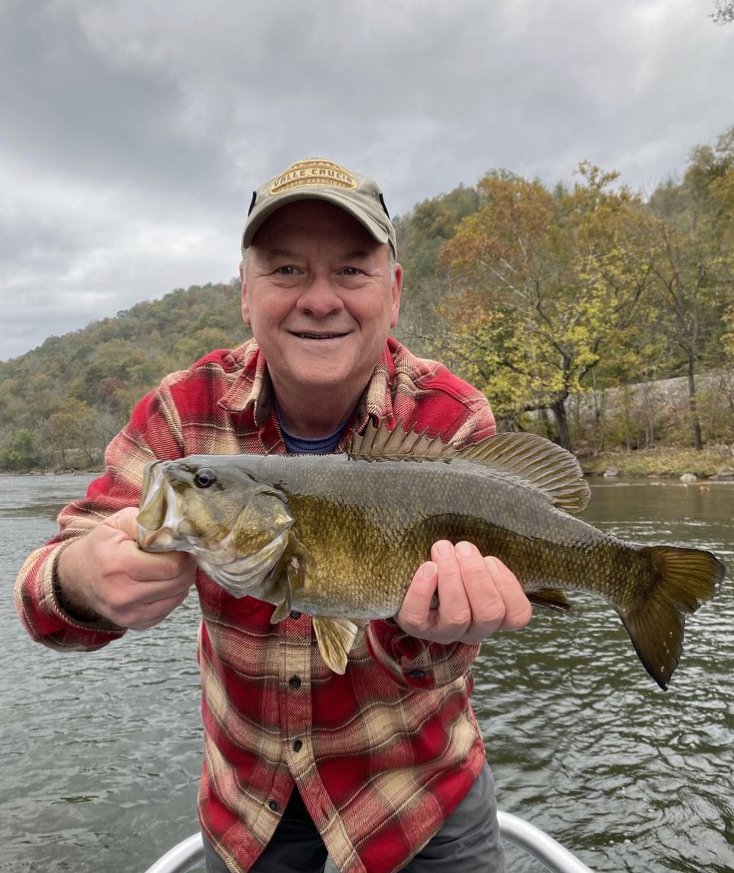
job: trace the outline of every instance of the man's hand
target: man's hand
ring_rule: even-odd
[[[455,642],[477,643],[499,630],[519,629],[528,623],[532,614],[532,607],[514,574],[496,557],[483,557],[477,548],[469,543],[461,542],[454,546],[449,541],[438,541],[432,546],[431,561],[424,563],[415,574],[396,619],[397,623],[406,633],[419,638],[446,644]]]
[[[122,628],[147,629],[159,623],[183,602],[195,580],[196,567],[192,555],[180,552],[147,553],[139,549],[136,542],[137,508],[127,508],[108,517],[89,533],[63,549],[59,557],[58,574],[63,603],[73,617],[85,618],[90,614],[104,617]]]

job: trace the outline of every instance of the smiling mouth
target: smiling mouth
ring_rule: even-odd
[[[301,332],[292,331],[291,333],[298,338],[312,340],[324,340],[339,339],[347,336],[347,333],[323,333]]]

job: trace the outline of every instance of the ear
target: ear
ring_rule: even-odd
[[[396,263],[394,270],[394,276],[391,291],[392,301],[390,328],[395,327],[398,322],[401,295],[403,280],[403,270],[400,264]]]
[[[251,323],[247,293],[245,267],[245,261],[241,262],[239,270],[241,286],[241,315],[246,326],[251,326]]]

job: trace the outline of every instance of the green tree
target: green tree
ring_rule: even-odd
[[[405,217],[396,219],[399,259],[404,269],[404,286],[401,304],[400,322],[396,334],[407,342],[416,353],[429,355],[437,327],[437,307],[444,291],[445,279],[440,264],[440,253],[443,246],[452,236],[459,222],[479,209],[479,192],[474,188],[461,186],[448,194],[422,201]]]
[[[701,450],[705,442],[698,405],[697,377],[700,370],[720,367],[726,343],[726,332],[732,308],[732,247],[734,243],[734,129],[720,138],[715,148],[700,146],[694,149],[682,184],[662,187],[651,199],[651,207],[655,213],[650,245],[654,254],[655,292],[659,299],[660,316],[656,329],[666,337],[674,360],[674,366],[685,374],[688,382],[689,414],[694,447]]]
[[[486,204],[462,223],[444,251],[452,287],[441,311],[451,334],[443,341],[466,375],[485,390],[499,414],[515,420],[524,411],[548,409],[552,415],[558,442],[570,449],[571,443],[566,403],[569,397],[584,390],[584,380],[605,355],[628,344],[638,305],[650,277],[650,261],[642,245],[644,212],[641,202],[626,189],[612,190],[617,177],[584,163],[580,169],[582,181],[569,190],[548,191],[540,183],[505,175],[488,175],[478,184]]]
[[[716,23],[721,24],[729,23],[734,21],[734,0],[719,0],[716,4],[716,11],[710,15]]]
[[[33,432],[28,429],[23,429],[12,435],[0,452],[0,465],[3,469],[14,472],[26,472],[38,467],[41,462],[40,454],[37,448]]]
[[[64,468],[95,464],[98,459],[96,452],[98,445],[96,430],[96,414],[85,402],[70,398],[60,409],[51,416],[45,429],[48,444],[56,459],[56,465]]]

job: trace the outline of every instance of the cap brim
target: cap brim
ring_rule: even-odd
[[[248,220],[243,234],[242,243],[242,251],[251,245],[257,233],[266,220],[285,205],[299,201],[310,200],[320,200],[329,202],[341,208],[362,224],[375,240],[382,244],[386,244],[390,241],[389,232],[364,211],[359,209],[353,201],[341,196],[339,191],[320,188],[303,188],[283,194],[269,202],[259,210],[255,206],[254,213]]]

